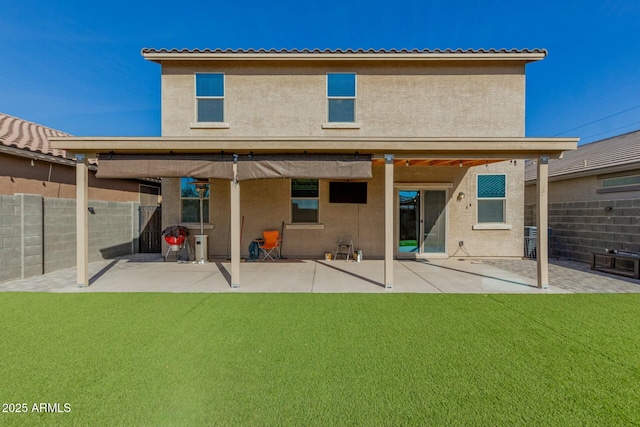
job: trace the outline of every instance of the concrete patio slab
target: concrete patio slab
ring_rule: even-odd
[[[508,293],[516,294],[594,293],[640,292],[640,281],[589,270],[588,264],[573,262],[553,262],[550,266],[550,289],[536,288],[536,262],[531,260],[505,259],[395,260],[393,289],[384,289],[384,264],[383,260],[365,260],[361,262],[287,259],[274,262],[245,262],[240,264],[241,287],[237,289],[231,289],[230,261],[217,260],[204,264],[180,264],[173,262],[164,262],[161,254],[135,254],[116,259],[98,261],[89,264],[90,287],[80,289],[76,283],[76,269],[71,268],[33,277],[0,283],[0,291],[35,292],[202,292],[218,293],[261,292],[351,293]]]
[[[347,261],[305,260],[292,259],[261,262],[245,262],[240,265],[241,287],[233,290],[230,285],[230,261],[219,260],[204,264],[184,264],[165,262],[160,254],[136,254],[116,259],[90,263],[90,287],[77,287],[75,267],[39,276],[0,283],[0,291],[69,292],[196,292],[215,293],[276,292],[337,293],[524,293],[542,294],[586,292],[640,292],[640,281],[592,272],[582,266],[551,265],[550,289],[538,289],[535,285],[535,260],[490,260],[468,259],[394,260],[394,289],[384,289],[384,264],[382,260]]]
[[[403,262],[402,265],[433,286],[438,292],[447,293],[560,293],[567,292],[559,288],[543,290],[536,287],[536,281],[498,268],[479,261],[475,261],[459,259],[455,260],[419,260],[411,262]]]

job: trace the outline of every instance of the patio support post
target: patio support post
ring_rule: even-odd
[[[230,195],[230,213],[231,219],[230,223],[231,231],[230,235],[231,241],[231,288],[239,288],[240,284],[240,247],[241,245],[240,238],[240,184],[237,178],[237,155],[234,154],[233,173],[234,176],[231,182]]]
[[[537,246],[537,287],[543,289],[547,289],[549,284],[548,269],[548,247],[549,249],[548,235],[548,156],[539,156],[537,163]]]
[[[76,165],[76,235],[77,243],[76,247],[77,259],[77,283],[79,287],[85,287],[89,286],[88,268],[88,243],[89,239],[88,230],[88,162],[85,155],[78,154]]]
[[[393,229],[393,217],[394,205],[393,207],[394,195],[394,154],[384,154],[385,164],[385,178],[384,201],[384,242],[385,246],[384,253],[384,284],[386,289],[392,289],[393,287]]]

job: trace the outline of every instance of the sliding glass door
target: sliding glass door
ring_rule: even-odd
[[[423,195],[424,206],[423,210],[423,252],[428,253],[445,253],[446,214],[445,216],[446,200],[446,190],[424,190]]]
[[[406,191],[399,190],[399,243],[398,253],[419,253],[420,222],[420,209],[421,205],[420,200],[420,191]]]
[[[399,211],[399,237],[398,256],[411,254],[428,253],[446,253],[446,198],[447,194],[446,190],[406,190],[400,189],[398,193]]]

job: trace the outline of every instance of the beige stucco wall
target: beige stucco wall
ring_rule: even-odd
[[[601,180],[596,175],[549,182],[549,203],[571,202],[582,201],[599,201],[616,200],[635,199],[640,198],[640,191],[631,191],[604,193],[598,193],[595,191],[601,187]],[[536,204],[536,187],[535,183],[529,183],[526,185],[525,198],[525,204]]]
[[[447,255],[466,256],[463,251],[457,251],[459,241],[463,241],[468,254],[475,257],[486,256],[521,256],[523,241],[523,205],[522,166],[506,162],[471,168],[445,167],[395,167],[394,179],[397,186],[421,184],[432,186],[438,182],[448,187],[447,220]],[[320,180],[320,222],[322,229],[292,229],[285,226],[283,248],[284,255],[288,257],[322,257],[325,251],[334,251],[340,234],[352,234],[356,248],[362,250],[365,256],[381,258],[384,254],[384,172],[383,167],[373,167],[373,179],[368,180],[368,204],[329,204],[329,180]],[[247,255],[249,245],[253,239],[261,236],[263,231],[271,229],[281,230],[283,223],[290,224],[290,181],[285,179],[241,182],[241,215],[243,219],[241,250],[243,257]],[[507,230],[472,230],[476,220],[476,176],[483,173],[507,173],[507,223],[512,228]],[[228,257],[230,182],[223,180],[211,180],[210,223],[206,225],[205,233],[209,236],[209,255],[216,258]],[[180,224],[179,179],[163,179],[163,225]],[[394,202],[394,242],[398,240],[397,190]],[[191,241],[199,231],[199,225],[191,224]],[[460,191],[465,192],[465,198],[461,201],[456,200]]]
[[[303,65],[299,62],[165,61],[162,65],[162,136],[330,137],[334,136],[373,137],[524,137],[525,76],[523,64],[504,62],[345,62],[313,61]],[[472,168],[446,167],[396,167],[394,181],[398,183],[449,183],[447,210],[447,255],[466,256],[457,243],[463,240],[465,249],[470,256],[521,256],[523,251],[523,165],[505,162]],[[352,233],[356,249],[362,249],[365,257],[382,257],[384,253],[384,167],[373,167],[373,178],[368,180],[368,204],[328,204],[328,180],[320,180],[320,221],[322,229],[284,229],[283,254],[289,257],[322,257],[325,251],[333,251],[341,233]],[[250,242],[267,229],[279,229],[290,222],[290,180],[245,181],[241,183],[242,253],[246,257]],[[473,230],[476,219],[476,177],[477,173],[507,173],[507,229]],[[323,129],[327,117],[326,72],[353,72],[357,74],[356,120],[358,127],[354,129]],[[229,128],[200,128],[195,123],[195,72],[223,72],[225,76],[225,121]],[[229,244],[229,208],[230,182],[212,179],[211,222],[206,228],[209,239],[209,254],[214,257],[227,257]],[[180,223],[179,179],[163,179],[163,226]],[[398,228],[397,187],[395,206],[394,246],[397,250]],[[191,240],[199,231],[198,225],[192,225]],[[463,201],[456,200],[460,190],[467,194]]]
[[[504,62],[425,62],[419,63],[388,62],[377,64],[362,62],[313,62],[306,65],[290,62],[261,62],[259,67],[252,63],[226,62],[163,62],[162,77],[162,136],[430,136],[478,136],[524,136],[524,94],[525,86],[524,65]],[[327,117],[326,72],[356,72],[357,78],[356,120],[360,127],[356,129],[322,129]],[[223,72],[225,76],[225,122],[229,124],[229,129],[203,129],[190,126],[195,122],[195,72]]]
[[[18,157],[0,154],[0,194],[9,195],[22,193],[27,194],[37,194],[49,198],[76,198],[76,189],[75,185],[76,173],[75,167],[37,160],[32,161],[28,158]],[[113,201],[121,202],[130,201],[151,202],[160,200],[158,196],[145,195],[141,201],[140,182],[132,180],[116,179],[96,179],[94,171],[89,171],[89,183],[88,196],[90,200]],[[152,186],[155,184],[144,184]]]

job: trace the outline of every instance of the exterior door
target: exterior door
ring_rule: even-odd
[[[140,232],[139,243],[139,253],[161,253],[161,208],[157,206],[139,206],[139,228]]]
[[[446,190],[402,190],[398,191],[399,211],[399,231],[398,256],[402,257],[425,253],[435,253],[444,254],[446,250],[446,194]]]
[[[445,253],[446,215],[446,190],[426,190],[422,192],[424,205],[423,210],[423,248],[422,252],[429,253]]]
[[[420,243],[420,226],[421,216],[420,209],[421,205],[420,200],[420,191],[411,190],[411,191],[400,190],[398,199],[399,201],[399,244],[398,251],[399,255],[409,253],[419,253]]]

